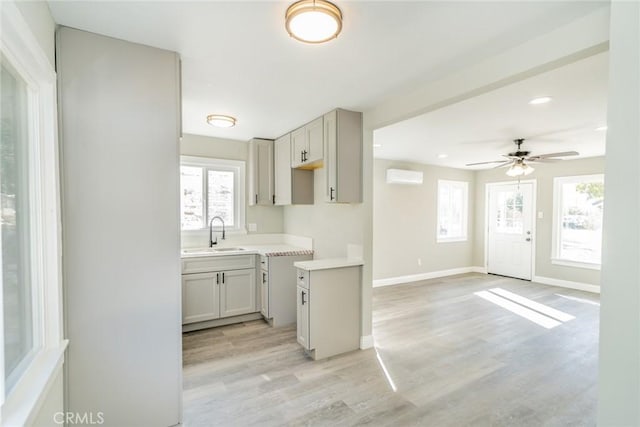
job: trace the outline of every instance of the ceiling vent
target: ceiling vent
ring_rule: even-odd
[[[387,169],[386,174],[386,182],[389,184],[398,184],[415,185],[419,185],[423,183],[423,172],[419,171],[396,169]]]

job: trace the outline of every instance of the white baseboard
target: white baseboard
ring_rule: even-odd
[[[546,277],[540,276],[533,276],[532,281],[537,283],[554,286],[585,291],[595,293],[600,293],[600,286],[583,283],[564,280]]]
[[[360,339],[360,349],[362,349],[362,350],[374,347],[374,342],[373,337],[372,335],[369,335],[365,336],[361,336]]]
[[[486,268],[482,267],[464,267],[452,269],[409,275],[389,278],[373,280],[372,287],[377,287],[388,286],[419,281],[467,273],[473,272],[486,273]]]

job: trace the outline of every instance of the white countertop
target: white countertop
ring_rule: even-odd
[[[240,255],[257,254],[268,257],[273,256],[284,256],[307,255],[312,255],[313,251],[311,250],[284,244],[275,244],[273,245],[243,245],[233,246],[238,250],[224,250],[226,247],[201,248],[183,249],[181,252],[181,258],[208,257],[212,257],[236,255]]]
[[[299,261],[294,263],[294,266],[303,270],[310,271],[328,269],[340,268],[356,266],[360,266],[364,264],[363,260],[358,258],[332,258],[330,259],[321,259],[309,261]]]

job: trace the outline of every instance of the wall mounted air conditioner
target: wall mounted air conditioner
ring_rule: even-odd
[[[389,184],[400,184],[419,185],[423,183],[423,172],[419,171],[396,169],[387,169],[386,174],[386,182]]]

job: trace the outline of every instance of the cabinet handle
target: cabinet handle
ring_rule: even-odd
[[[263,284],[266,283],[266,273],[263,272],[262,275],[262,282]]]
[[[301,162],[304,162],[304,153],[305,152],[301,151]]]
[[[273,204],[275,205],[276,203],[276,198],[275,194],[273,194],[272,199]]]
[[[301,304],[304,305],[306,303],[305,298],[305,293],[306,295],[305,291],[302,291],[301,294]]]
[[[332,201],[334,200],[334,196],[333,194],[335,190],[333,187],[330,187],[330,200]]]
[[[308,153],[305,149],[303,152],[303,161],[306,162],[307,160],[307,153]]]
[[[220,282],[220,274],[218,273],[216,273],[216,284],[219,284]]]
[[[225,281],[225,274],[223,271],[222,276],[222,282],[224,285]]]
[[[258,201],[258,194],[255,194],[255,202],[257,205]]]

